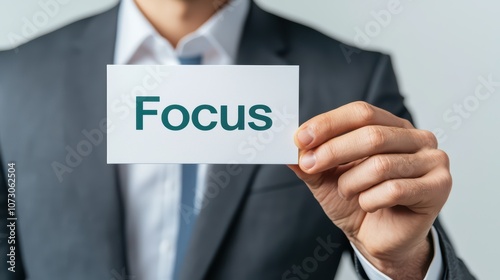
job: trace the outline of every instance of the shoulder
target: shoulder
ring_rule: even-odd
[[[301,72],[308,69],[317,76],[331,76],[330,74],[343,78],[347,78],[358,77],[358,80],[363,80],[370,79],[373,74],[380,65],[390,63],[390,59],[388,55],[377,51],[363,49],[335,38],[313,28],[286,18],[261,10],[263,22],[279,26],[276,30],[279,30],[288,48],[287,58],[291,64],[296,64],[301,66]]]
[[[74,61],[81,56],[101,63],[94,67],[100,67],[108,61],[101,57],[107,57],[111,60],[114,47],[117,11],[117,5],[115,7],[102,13],[79,20],[56,30],[36,38],[13,49],[0,52],[0,95],[7,94],[13,90],[19,91],[23,90],[27,91],[32,86],[51,88],[64,83],[62,78],[75,72],[78,67],[82,67],[81,61]]]
[[[89,38],[88,33],[92,25],[101,25],[110,24],[116,20],[118,5],[106,11],[89,17],[78,20],[41,36],[35,38],[12,49],[0,51],[0,72],[4,73],[5,69],[14,70],[24,65],[28,64],[33,67],[35,67],[40,64],[53,62],[65,58],[65,55],[74,50],[74,46]],[[17,42],[12,41],[13,45]]]

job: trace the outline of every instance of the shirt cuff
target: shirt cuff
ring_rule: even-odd
[[[443,264],[438,233],[433,226],[431,229],[431,234],[433,242],[434,255],[428,270],[425,276],[424,280],[435,280],[442,279],[443,273]],[[387,276],[374,267],[357,249],[351,241],[351,246],[353,247],[354,251],[362,266],[364,271],[370,280],[387,280],[392,279]]]

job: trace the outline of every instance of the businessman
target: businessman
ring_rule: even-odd
[[[373,279],[474,279],[457,255],[436,218],[451,190],[448,156],[437,148],[437,141],[430,132],[415,129],[399,91],[389,56],[382,54],[354,49],[311,29],[266,12],[249,0],[123,0],[119,5],[100,14],[86,18],[29,42],[16,49],[0,53],[0,149],[2,166],[0,191],[1,237],[15,234],[15,272],[9,271],[8,254],[12,249],[5,239],[1,240],[0,279],[290,279],[330,279],[334,277],[343,251],[350,251],[359,277]],[[197,166],[165,165],[107,165],[105,145],[106,118],[106,64],[213,64],[300,65],[300,125],[294,140],[300,152],[299,164],[291,166],[265,165],[201,165]],[[15,231],[6,227],[8,189],[6,175],[8,162],[16,162],[17,173],[16,200],[17,221]],[[192,219],[186,221],[178,215],[189,195],[188,186],[194,187],[190,202],[204,196],[204,204],[196,206]],[[82,143],[89,143],[91,149],[82,154]],[[205,195],[215,187],[217,195]]]

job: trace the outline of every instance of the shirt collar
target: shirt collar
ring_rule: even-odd
[[[118,17],[118,25],[114,60],[116,64],[125,64],[129,63],[138,50],[149,40],[158,41],[164,41],[164,45],[169,49],[164,51],[172,55],[183,56],[188,56],[213,51],[218,52],[218,55],[227,57],[231,61],[235,60],[240,39],[245,19],[249,9],[249,0],[232,0],[216,13],[193,33],[187,35],[181,39],[177,46],[177,49],[173,49],[172,45],[158,33],[138,8],[133,0],[122,0]]]

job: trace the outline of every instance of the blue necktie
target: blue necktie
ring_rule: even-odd
[[[178,57],[179,63],[183,65],[197,65],[201,64],[202,60],[202,56],[193,56],[189,57]]]
[[[195,203],[197,168],[197,164],[182,164],[181,204],[179,222],[179,229],[174,271],[174,280],[179,279],[180,272],[185,256],[188,247],[192,229],[197,218],[194,209]],[[196,56],[192,57],[179,57],[179,63],[185,65],[192,65],[201,64],[202,58],[201,56]]]

